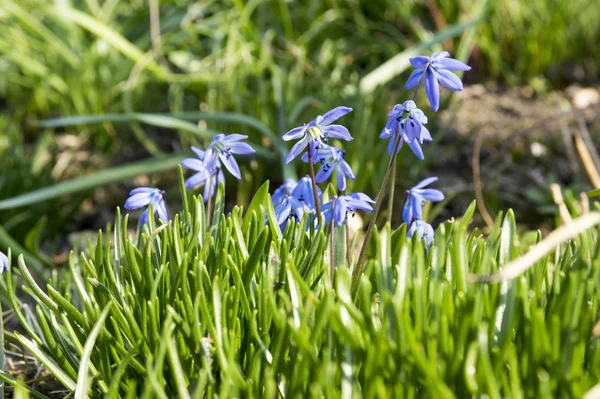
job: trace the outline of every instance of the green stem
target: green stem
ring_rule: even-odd
[[[335,268],[334,255],[334,224],[333,215],[331,219],[330,226],[330,263],[331,277],[332,285],[333,287],[334,279]],[[335,198],[332,203],[332,216],[335,207]]]
[[[387,223],[391,225],[393,210],[394,200],[395,188],[396,172],[397,166],[395,160],[392,169],[391,179],[390,186],[390,191],[388,205]]]
[[[312,185],[312,189],[314,198],[317,219],[320,223],[321,219],[321,215],[320,206],[319,200],[317,192],[317,188],[315,175],[311,147],[310,142],[307,149],[309,169],[309,173]]]
[[[350,251],[350,234],[349,223],[347,222],[345,223],[346,239],[346,245],[347,263],[347,267],[349,268],[351,267],[351,263],[352,257]],[[346,190],[342,190],[342,196],[346,196]]]
[[[368,248],[369,247],[373,231],[385,194],[389,178],[397,157],[397,151],[402,139],[397,133],[393,138],[396,140],[390,160],[380,189],[378,194],[374,212],[370,220],[365,237],[356,266],[353,272],[351,293],[354,294],[365,266]]]
[[[212,174],[209,178],[209,183],[208,181],[209,186],[208,188],[209,196],[207,206],[207,218],[206,216],[207,224],[207,231],[210,231],[211,228],[213,207],[213,176]],[[215,172],[215,176],[219,172]],[[217,190],[215,190],[215,196]]]

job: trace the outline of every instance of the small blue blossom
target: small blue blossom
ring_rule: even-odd
[[[185,181],[185,188],[191,188],[199,185],[203,183],[208,179],[212,172],[208,170],[204,161],[206,152],[193,146],[191,148],[194,153],[198,156],[198,159],[194,158],[186,158],[180,163],[182,167],[192,170],[197,172]]]
[[[317,183],[322,183],[328,180],[335,170],[338,190],[342,191],[346,191],[346,178],[352,180],[356,179],[349,165],[344,159],[345,151],[324,144],[323,147],[318,149],[313,159],[313,163],[320,162],[322,165],[315,177]],[[308,162],[308,154],[306,152],[302,157],[303,162]]]
[[[273,197],[273,201],[278,222],[282,231],[285,230],[288,220],[293,219],[297,222],[303,218],[304,213],[311,213],[315,211],[314,197],[310,178],[306,176],[297,183],[292,179],[288,179],[285,184],[278,188],[275,192]],[[321,190],[317,186],[317,193],[320,202],[322,194]],[[307,228],[311,225],[308,223]]]
[[[437,82],[454,91],[462,91],[463,87],[461,80],[454,74],[450,71],[454,70],[461,71],[469,71],[471,67],[455,59],[449,58],[449,53],[445,51],[433,53],[431,57],[421,56],[410,58],[410,63],[416,70],[412,72],[405,85],[405,89],[410,89],[418,85],[423,78],[425,91],[432,108],[436,112],[439,108],[439,87]]]
[[[0,273],[1,275],[4,270],[9,270],[9,260],[7,256],[4,253],[0,252]]]
[[[331,223],[332,218],[336,225],[341,226],[347,220],[347,213],[353,213],[357,210],[371,212],[374,210],[370,204],[375,203],[370,197],[362,193],[352,193],[344,196],[335,197],[329,202],[323,205],[322,209],[322,213],[325,219],[325,224]]]
[[[404,141],[406,141],[413,152],[419,159],[424,160],[424,155],[421,146],[425,141],[431,141],[432,137],[428,129],[424,125],[429,121],[424,113],[418,109],[413,101],[409,100],[400,105],[400,104],[395,105],[388,115],[389,119],[379,137],[382,138],[393,138],[388,145],[388,152],[391,157],[396,140],[402,140],[398,146],[397,153],[401,150]]]
[[[329,138],[336,138],[348,141],[352,140],[348,129],[341,125],[331,124],[333,122],[352,111],[352,107],[338,106],[325,114],[314,119],[309,123],[291,130],[282,137],[284,141],[300,139],[292,148],[287,156],[286,163],[290,163],[295,158],[312,142],[317,150],[323,143],[327,143]]]
[[[222,169],[218,168],[216,174],[214,173],[210,174],[210,184],[207,181],[204,186],[203,199],[204,202],[207,202],[209,198],[213,196],[221,183],[225,186],[225,177]]]
[[[406,235],[410,238],[416,233],[419,240],[426,239],[427,244],[427,248],[429,249],[434,237],[434,231],[431,225],[427,223],[422,220],[416,219],[411,225]]]
[[[309,176],[305,176],[299,180],[296,186],[292,191],[291,195],[303,204],[308,212],[316,211],[316,205],[315,203],[311,180]],[[322,192],[317,186],[317,192],[318,200],[321,201],[322,196]]]
[[[297,184],[296,180],[288,178],[282,185],[275,190],[272,197],[272,201],[275,208],[280,204],[281,204],[286,197],[289,196]]]
[[[168,222],[169,220],[164,197],[165,197],[165,191],[156,188],[143,187],[132,190],[129,194],[130,196],[125,203],[124,208],[130,210],[138,209],[152,204],[154,210],[164,222]],[[147,207],[140,217],[140,224],[143,225],[147,223],[148,219],[148,209]]]
[[[427,201],[438,202],[444,199],[444,195],[440,190],[434,189],[425,189],[426,186],[438,180],[438,177],[431,177],[421,181],[415,186],[409,190],[407,190],[407,199],[404,205],[402,216],[405,223],[410,224],[413,219],[422,219],[422,207],[426,200]]]
[[[218,134],[213,139],[211,143],[204,153],[203,159],[204,165],[209,172],[213,172],[217,169],[220,169],[219,159],[221,161],[232,175],[238,179],[241,179],[241,175],[238,164],[233,156],[235,154],[245,155],[255,153],[255,151],[246,143],[239,142],[242,140],[246,140],[248,136],[239,134],[223,135],[225,134]]]

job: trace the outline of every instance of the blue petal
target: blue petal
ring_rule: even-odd
[[[421,135],[421,128],[422,126],[420,122],[415,118],[411,116],[411,117],[407,118],[405,122],[405,131],[409,139],[408,141],[411,142],[416,139],[420,139]]]
[[[463,91],[463,86],[461,81],[456,75],[449,71],[441,69],[443,70],[437,70],[437,78],[440,83],[451,90],[456,91]]]
[[[337,182],[338,190],[343,192],[344,191],[346,190],[346,179],[344,173],[341,173],[339,170],[337,174],[336,173],[336,178]]]
[[[7,256],[4,253],[0,252],[0,275],[3,271],[4,270],[8,270],[9,268],[9,260]]]
[[[129,193],[130,196],[141,193],[150,193],[150,194],[158,190],[156,188],[142,187],[141,187],[131,190]]]
[[[421,147],[418,140],[414,140],[410,143],[408,143],[409,146],[415,155],[421,160],[425,159],[424,158],[424,155]]]
[[[424,199],[429,201],[436,202],[440,201],[444,199],[444,195],[440,190],[434,189],[424,189],[419,192],[419,195]]]
[[[148,208],[146,208],[142,214],[141,214],[139,223],[141,224],[139,225],[145,225],[148,221]]]
[[[233,156],[220,153],[219,157],[225,166],[229,171],[232,175],[238,179],[241,179],[241,175],[238,164]]]
[[[180,164],[182,167],[196,171],[201,171],[205,170],[205,164],[201,161],[195,158],[185,158]]]
[[[371,212],[374,210],[373,209],[370,204],[364,201],[359,200],[355,200],[353,199],[346,202],[347,207],[352,209],[365,211],[367,212]]]
[[[432,137],[428,129],[424,126],[422,126],[421,129],[420,143],[422,144],[425,141],[432,141]]]
[[[345,115],[352,111],[352,108],[347,107],[343,106],[339,106],[324,114],[318,123],[321,126],[326,126]]]
[[[442,59],[437,59],[433,61],[432,65],[439,69],[453,70],[464,71],[470,71],[471,67],[458,60],[450,58],[440,58]]]
[[[407,224],[410,224],[413,218],[412,206],[411,202],[411,198],[410,195],[407,199],[403,209],[402,216],[403,221]]]
[[[236,142],[229,145],[229,151],[234,154],[246,155],[255,153],[255,151],[249,144],[245,143]]]
[[[390,140],[388,144],[388,153],[391,157],[392,156],[394,145],[395,147],[396,140],[401,140],[396,152],[397,153],[401,150],[402,146],[402,139],[400,135],[401,134],[394,134]]]
[[[332,175],[333,171],[336,168],[330,163],[325,163],[320,169],[317,173],[315,177],[316,182],[319,183],[325,182]]]
[[[335,204],[333,208],[334,218],[335,223],[339,226],[341,226],[344,222],[346,218],[346,207],[342,201],[335,201]]]
[[[223,143],[229,144],[243,140],[247,139],[248,137],[247,135],[237,134],[232,134],[225,136],[222,140]]]
[[[324,132],[325,137],[332,138],[336,138],[348,141],[352,141],[353,139],[350,134],[347,128],[341,125],[329,125],[323,129],[323,134]]]
[[[439,60],[444,58],[449,57],[449,53],[447,51],[443,51],[441,52],[434,52],[431,57],[433,61],[434,60],[439,61]]]
[[[366,202],[375,203],[375,202],[372,198],[367,195],[363,193],[358,192],[356,193],[352,193],[347,195],[347,197],[358,200]]]
[[[413,217],[416,219],[422,219],[422,205],[420,199],[413,196],[411,201],[412,213]]]
[[[418,85],[419,82],[423,73],[424,69],[417,69],[412,72],[407,81],[404,87],[404,89],[410,89]]]
[[[409,59],[410,63],[414,68],[421,69],[425,68],[430,59],[429,57],[423,56],[416,56],[418,57],[413,57]]]
[[[349,179],[354,180],[355,178],[355,176],[349,165],[346,161],[342,159],[339,164],[338,167],[340,171],[341,168],[342,173],[346,175]]]
[[[420,189],[425,187],[434,182],[438,180],[438,177],[430,177],[420,181],[417,185],[416,185],[411,189]]]
[[[204,157],[205,152],[204,151],[193,146],[191,148],[194,153],[202,160]]]
[[[129,210],[136,209],[140,208],[149,204],[151,201],[152,193],[142,192],[133,195],[127,199],[124,205],[124,208]]]
[[[169,217],[166,209],[166,205],[164,201],[162,200],[155,204],[155,209],[158,214],[160,219],[162,219],[165,223],[169,221]]]
[[[288,164],[304,150],[308,144],[308,137],[306,137],[302,140],[297,142],[292,148],[288,154],[286,160],[286,164]]]
[[[439,89],[436,78],[436,75],[433,68],[428,68],[425,75],[424,84],[425,91],[432,108],[436,112],[439,108]]]
[[[302,126],[293,129],[283,135],[282,139],[285,141],[295,140],[300,138],[304,135],[306,130],[306,126]]]
[[[196,186],[207,180],[209,176],[209,174],[204,171],[202,171],[195,174],[189,178],[185,181],[185,188],[191,188]]]

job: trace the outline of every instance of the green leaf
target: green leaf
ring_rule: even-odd
[[[259,213],[261,205],[266,208],[269,193],[269,182],[267,179],[262,185],[256,192],[247,209],[244,218],[242,225],[242,229],[245,231],[247,230],[251,222],[251,218],[253,210],[258,215]]]
[[[588,192],[587,195],[587,196],[591,198],[600,196],[600,188],[593,190]]]
[[[139,176],[163,171],[176,167],[179,163],[186,155],[186,153],[177,153],[172,155],[155,157],[141,161],[120,166],[79,177],[28,193],[4,200],[0,201],[0,210],[4,210],[21,207],[45,201],[65,195],[87,190]]]
[[[87,338],[80,361],[79,366],[77,383],[75,388],[74,397],[76,399],[87,399],[89,390],[91,386],[92,381],[88,373],[89,369],[91,356],[94,349],[96,340],[101,330],[104,328],[104,324],[107,317],[113,304],[112,302],[109,302],[100,315],[89,335]]]

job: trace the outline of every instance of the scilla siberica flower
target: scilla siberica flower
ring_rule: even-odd
[[[356,210],[360,210],[370,212],[374,211],[370,204],[375,203],[370,197],[362,193],[352,193],[344,196],[335,197],[329,202],[323,205],[322,209],[322,213],[325,219],[325,224],[329,223],[333,220],[336,225],[341,226],[346,221],[347,213],[352,213]]]
[[[426,200],[427,201],[437,202],[444,199],[444,195],[440,190],[434,189],[429,189],[423,188],[439,179],[436,177],[431,177],[421,181],[415,186],[409,190],[407,190],[407,198],[403,209],[402,216],[405,223],[410,224],[413,219],[422,219],[422,207]]]
[[[410,238],[416,233],[419,240],[422,240],[425,236],[427,244],[427,248],[429,249],[434,237],[434,232],[432,226],[422,220],[416,219],[411,225],[406,235]]]
[[[310,179],[307,175],[299,181],[293,188],[291,187],[294,182],[292,179],[288,179],[285,184],[276,190],[273,197],[273,201],[278,222],[282,231],[284,231],[288,220],[292,218],[299,222],[305,213],[310,213],[315,211],[314,196]],[[322,194],[321,190],[317,186],[317,194],[320,202]]]
[[[322,183],[329,179],[335,170],[338,190],[342,191],[346,191],[346,178],[352,180],[356,179],[348,163],[344,159],[345,151],[324,144],[323,147],[318,149],[313,159],[313,163],[321,163],[322,165],[315,177],[317,183]],[[306,152],[302,157],[303,162],[308,162],[308,154]]]
[[[282,137],[284,141],[300,139],[292,148],[287,156],[286,163],[289,163],[303,151],[310,143],[315,144],[313,148],[317,149],[321,147],[323,143],[327,143],[329,138],[336,138],[348,141],[352,140],[348,129],[341,125],[331,124],[333,122],[352,111],[351,107],[339,106],[322,115],[319,115],[309,123],[291,130]]]
[[[8,270],[9,268],[9,260],[7,256],[4,253],[0,252],[0,273],[1,275],[4,270]]]
[[[424,82],[424,88],[429,101],[433,110],[437,111],[439,107],[439,89],[438,82],[453,91],[462,91],[463,87],[461,80],[454,74],[450,71],[454,70],[461,71],[469,71],[471,67],[455,59],[449,58],[449,53],[445,51],[433,53],[431,57],[421,56],[410,58],[410,63],[416,70],[412,72],[404,88],[410,89],[418,85],[422,78]]]
[[[207,202],[208,198],[212,196],[217,189],[220,183],[225,184],[225,178],[220,163],[218,159],[213,160],[209,165],[211,168],[210,170],[205,161],[208,158],[205,151],[192,146],[191,149],[199,158],[185,158],[180,164],[185,168],[193,170],[197,172],[185,181],[185,188],[191,188],[204,183],[204,189],[203,198],[204,202]]]
[[[388,152],[391,157],[396,140],[402,140],[398,146],[397,153],[401,150],[403,142],[406,141],[413,152],[420,160],[424,159],[424,155],[421,146],[424,141],[431,141],[432,137],[428,129],[424,126],[428,120],[422,110],[418,109],[414,101],[410,100],[400,104],[396,104],[388,114],[389,118],[379,137],[384,139],[388,138],[392,138],[388,145]]]
[[[168,215],[164,198],[165,194],[165,191],[155,188],[142,187],[133,190],[129,193],[130,197],[125,202],[124,208],[130,210],[138,209],[145,206],[152,204],[153,210],[158,213],[160,219],[166,222],[170,221]],[[148,219],[148,208],[146,208],[140,218],[140,224],[143,225],[147,223]]]
[[[220,167],[219,159],[221,161],[232,175],[238,179],[241,179],[241,175],[238,164],[233,156],[234,154],[245,155],[255,153],[255,151],[246,143],[239,142],[242,140],[246,140],[248,136],[239,134],[223,135],[225,134],[219,134],[214,137],[204,154],[203,160],[206,168],[211,172]]]
[[[296,180],[289,178],[288,177],[282,185],[275,190],[272,197],[272,201],[275,208],[282,203],[284,199],[292,193],[297,184]]]

